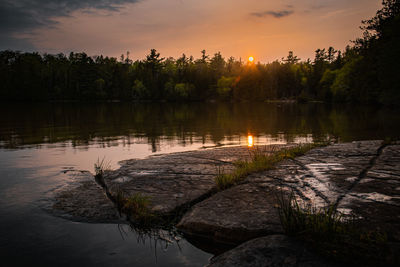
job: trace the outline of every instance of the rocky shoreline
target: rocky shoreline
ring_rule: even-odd
[[[249,147],[233,147],[210,149],[153,156],[143,160],[129,160],[122,162],[118,170],[107,172],[102,183],[107,193],[108,198],[90,173],[82,173],[86,178],[77,186],[58,193],[55,198],[54,209],[69,215],[70,219],[86,220],[92,222],[113,222],[120,219],[115,205],[110,200],[122,192],[126,195],[142,194],[150,199],[150,209],[153,213],[166,217],[178,216],[176,228],[190,239],[201,239],[237,247],[212,259],[209,266],[334,266],[307,250],[296,241],[284,236],[277,208],[276,195],[282,192],[293,192],[297,200],[312,205],[317,208],[335,204],[339,211],[362,218],[366,225],[377,226],[388,234],[388,240],[393,243],[393,247],[399,247],[400,241],[400,144],[377,141],[358,141],[350,143],[342,143],[316,148],[297,158],[284,160],[278,163],[274,169],[251,174],[240,183],[226,190],[217,192],[214,179],[218,171],[229,172],[233,170],[235,160],[250,158]],[[265,153],[272,153],[295,145],[264,146]]]

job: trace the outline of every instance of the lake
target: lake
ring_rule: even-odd
[[[330,106],[319,103],[300,104],[280,103],[205,103],[171,104],[164,103],[150,104],[117,103],[91,104],[66,103],[42,104],[3,104],[0,108],[0,251],[3,266],[33,265],[42,266],[94,266],[204,266],[212,255],[197,248],[184,239],[165,247],[148,238],[144,238],[120,225],[112,224],[93,224],[70,221],[56,216],[48,210],[55,192],[75,181],[69,173],[75,170],[93,170],[94,162],[103,158],[111,161],[112,168],[118,168],[118,161],[133,158],[142,158],[159,153],[167,153],[223,146],[247,145],[250,135],[255,145],[310,142],[330,139],[340,142],[372,139],[399,138],[400,122],[400,111],[395,109],[349,105]]]

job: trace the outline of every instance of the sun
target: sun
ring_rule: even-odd
[[[252,56],[251,55],[248,59],[249,62],[253,62],[254,61],[254,57]]]

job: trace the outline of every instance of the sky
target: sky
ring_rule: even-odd
[[[155,48],[164,57],[179,57],[183,53],[199,58],[204,48],[210,56],[219,51],[225,57],[246,58],[253,55],[256,61],[269,62],[286,57],[289,50],[302,59],[313,58],[315,49],[332,47],[342,50],[353,40],[362,35],[360,28],[361,20],[371,18],[381,6],[381,0],[201,0],[23,0],[0,0],[0,50],[8,49],[26,51],[38,51],[42,53],[54,53],[85,52],[90,55],[102,55],[118,57],[129,50],[131,59],[143,59],[150,49]]]

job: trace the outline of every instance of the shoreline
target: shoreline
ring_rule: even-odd
[[[357,214],[362,217],[373,216],[377,206],[380,207],[381,218],[369,217],[377,225],[391,233],[390,240],[394,238],[396,245],[400,242],[396,225],[400,225],[400,220],[390,223],[381,221],[395,210],[400,210],[400,199],[396,190],[387,189],[388,183],[400,183],[397,179],[400,170],[394,169],[392,174],[387,174],[386,168],[399,163],[400,146],[396,143],[386,145],[380,141],[356,141],[358,142],[336,144],[311,150],[303,156],[279,162],[274,169],[251,174],[242,182],[226,190],[216,192],[214,179],[218,168],[224,168],[226,172],[233,171],[235,161],[248,157],[248,147],[227,147],[159,155],[140,160],[129,160],[122,162],[121,168],[104,174],[104,182],[110,195],[116,197],[120,189],[128,196],[139,194],[149,197],[150,203],[148,208],[163,218],[173,218],[171,227],[176,228],[190,240],[198,238],[231,246],[239,245],[256,238],[266,236],[283,235],[276,206],[276,199],[272,197],[278,188],[286,188],[287,193],[291,189],[301,201],[312,201],[318,208],[334,202],[340,210]],[[270,152],[287,148],[287,146],[269,146]],[[288,241],[279,237],[275,237],[282,242]]]

